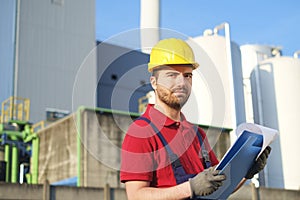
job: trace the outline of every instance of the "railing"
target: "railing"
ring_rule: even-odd
[[[32,133],[35,133],[39,130],[44,128],[45,126],[45,121],[43,120],[41,121],[40,121],[32,125],[31,128]]]
[[[30,105],[30,100],[26,98],[15,97],[11,97],[6,100],[2,102],[1,117],[1,123],[3,123],[7,122],[11,120],[28,121],[29,121]]]

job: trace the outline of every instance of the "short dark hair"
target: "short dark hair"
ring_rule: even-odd
[[[153,76],[157,78],[158,78],[158,75],[159,69],[155,68],[157,69],[153,69],[152,73],[152,77]]]
[[[165,66],[164,65],[154,68],[152,72],[152,76],[156,77],[157,79],[158,77],[158,72],[161,71],[161,70],[166,68],[167,67],[169,66]]]
[[[152,70],[152,76],[156,77],[157,79],[158,77],[158,72],[163,69],[165,69],[169,66],[177,66],[175,65],[160,65],[162,66],[156,67]],[[193,65],[189,64],[183,64],[180,66],[189,66],[193,68]]]

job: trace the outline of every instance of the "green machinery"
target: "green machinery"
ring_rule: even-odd
[[[15,183],[23,183],[24,182],[34,184],[38,184],[38,163],[39,143],[39,139],[35,131],[36,127],[43,126],[43,123],[33,125],[29,122],[30,100],[25,98],[11,97],[2,103],[0,125],[0,153],[1,171],[0,181]]]

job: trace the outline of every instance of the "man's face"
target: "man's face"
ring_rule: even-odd
[[[177,65],[170,67],[164,67],[158,70],[156,76],[150,78],[155,78],[155,81],[152,80],[152,86],[156,92],[159,99],[173,109],[180,110],[187,101],[189,97],[191,92],[192,82],[192,68],[188,65]]]

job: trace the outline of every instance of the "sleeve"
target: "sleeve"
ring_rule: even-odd
[[[129,127],[127,132],[122,145],[121,154],[121,165],[120,176],[121,182],[124,182],[132,180],[138,180],[147,181],[151,182],[153,178],[154,165],[153,156],[153,150],[151,142],[151,134],[149,134],[150,130],[145,127],[134,124]]]

